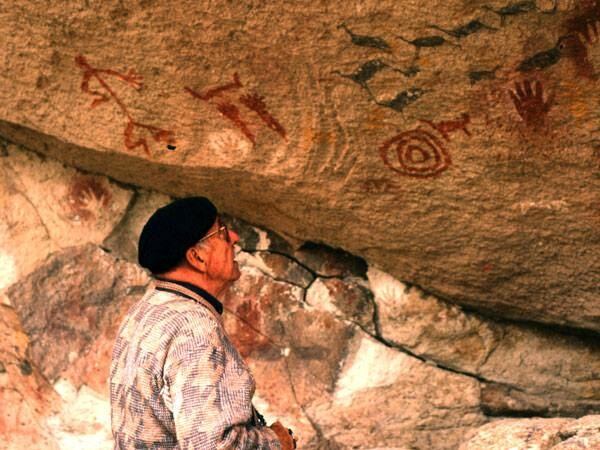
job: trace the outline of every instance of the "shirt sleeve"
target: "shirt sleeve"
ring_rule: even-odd
[[[237,395],[240,382],[236,377],[228,376],[226,371],[227,357],[223,341],[222,333],[217,324],[205,320],[201,323],[183,327],[179,332],[169,351],[168,361],[165,365],[165,380],[170,393],[176,436],[181,449],[189,450],[193,449],[282,450],[276,435],[270,428],[254,426],[250,417],[241,417],[239,411],[252,411],[248,395]],[[230,382],[234,388],[228,389]]]

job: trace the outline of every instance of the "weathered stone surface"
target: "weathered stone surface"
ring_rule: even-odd
[[[368,448],[405,450],[456,449],[466,433],[488,420],[485,415],[582,415],[599,411],[598,346],[595,337],[569,336],[564,330],[493,320],[448,304],[371,268],[365,284],[366,261],[315,243],[305,246],[231,217],[224,218],[242,237],[240,245],[250,252],[239,253],[243,276],[225,299],[227,328],[254,372],[258,387],[255,403],[270,421],[279,419],[296,430],[302,449]],[[151,211],[171,199],[166,195],[120,187],[106,178],[84,174],[0,142],[0,200],[2,208],[0,227],[0,284],[13,287],[0,292],[0,439],[9,442],[9,448],[111,448],[106,380],[114,335],[125,311],[143,292],[148,280],[143,270],[122,260],[135,261],[138,232]],[[597,419],[592,416],[578,425],[573,420],[559,430],[557,449],[593,448],[598,445]],[[120,201],[91,218],[78,200],[100,200],[100,186]],[[71,180],[87,179],[91,186],[82,197],[69,197]],[[554,434],[528,429],[529,434],[551,443]],[[495,439],[500,443],[516,439],[509,429]],[[59,208],[73,204],[81,210],[76,214]],[[21,330],[15,308],[32,342]],[[256,210],[268,210],[272,206],[256,203]],[[87,242],[105,247],[110,253],[100,250]],[[368,338],[365,331],[383,342]]]
[[[301,265],[288,256],[268,251],[257,251],[252,253],[242,252],[238,254],[237,260],[245,265],[257,268],[273,279],[287,282],[303,288],[307,288],[315,278],[313,274]]]
[[[351,321],[370,333],[375,334],[376,330],[374,321],[375,309],[372,292],[365,286],[364,280],[356,278],[347,278],[343,279],[335,278],[317,278],[308,289],[306,295],[306,303],[311,306],[317,309],[330,312],[336,316]]]
[[[597,1],[560,2],[555,9],[545,0],[523,4],[500,2],[402,2],[314,3],[283,8],[277,3],[186,2],[152,1],[126,5],[112,0],[86,8],[76,1],[45,6],[41,15],[38,2],[19,0],[1,10],[0,135],[92,171],[110,174],[119,180],[174,195],[205,194],[215,199],[221,208],[256,225],[267,225],[282,234],[346,249],[376,263],[399,278],[426,288],[440,297],[505,316],[600,330],[598,294],[598,204],[599,200],[597,102],[600,53],[592,28],[600,19]]]
[[[61,379],[53,386],[49,384],[35,364],[27,356],[30,349],[30,341],[21,328],[17,314],[12,307],[1,306],[0,311],[0,437],[2,449],[13,450],[33,449],[38,450],[50,450],[82,448],[104,450],[113,448],[113,443],[110,428],[110,411],[106,393],[100,394],[84,385],[79,390],[66,379]],[[91,364],[87,367],[91,372],[82,371],[79,376],[94,378],[94,368]]]
[[[109,450],[114,448],[114,441],[112,435],[110,423],[110,407],[108,397],[84,385],[78,389],[65,379],[60,379],[54,385],[55,390],[61,395],[62,405],[59,412],[49,417],[46,421],[61,449],[82,449]]]
[[[0,306],[0,440],[2,448],[10,450],[19,450],[31,448],[46,450],[54,450],[60,448],[45,421],[45,417],[60,410],[60,399],[53,390],[51,385],[42,377],[38,369],[27,356],[27,349],[30,341],[21,328],[17,314],[10,306]]]
[[[252,253],[262,251],[268,251],[290,255],[293,253],[293,245],[286,239],[270,230],[259,228],[239,218],[220,212],[222,220],[233,230],[236,231],[240,238],[238,245],[247,252]]]
[[[120,317],[126,310],[143,292],[148,281],[146,274],[137,266],[116,259],[93,245],[87,245],[82,247],[72,247],[50,257],[44,265],[8,290],[8,296],[18,313],[24,329],[32,341],[30,348],[31,358],[47,379],[53,382],[61,375],[69,374],[73,377],[71,381],[77,387],[86,382],[101,393],[105,393],[107,376],[112,345]]]
[[[34,154],[9,144],[6,155],[0,159],[0,272],[0,289],[6,288],[18,279],[27,275],[52,252],[68,246],[102,242],[122,217],[132,194],[105,178],[85,174],[53,161],[46,161]]]
[[[163,206],[172,200],[169,196],[152,191],[141,191],[136,193],[124,218],[107,238],[102,245],[117,256],[126,260],[137,264],[138,261],[137,256],[139,236],[143,227],[148,219],[158,208]]]
[[[287,320],[291,312],[301,307],[303,293],[301,288],[288,283],[275,280],[254,267],[241,264],[242,277],[228,291],[224,297],[223,301],[225,308],[225,325],[232,339],[242,356],[262,355],[278,358],[286,346],[279,341],[285,334],[283,320]]]
[[[299,444],[304,445],[322,440],[305,411],[308,405],[321,400],[332,392],[349,339],[354,333],[351,327],[334,318],[331,313],[308,309],[303,302],[303,290],[297,286],[272,279],[259,270],[251,266],[242,265],[242,277],[229,291],[223,300],[226,307],[225,326],[232,340],[250,366],[256,379],[258,400],[257,404],[268,419],[279,418],[294,429],[299,437]]]
[[[363,287],[353,280],[317,279],[309,289],[304,304],[302,288],[274,280],[252,266],[242,265],[242,278],[230,290],[224,301],[226,307],[225,324],[232,340],[246,358],[257,380],[258,405],[269,419],[281,418],[297,431],[302,448],[340,448],[412,445],[416,448],[455,448],[465,430],[483,423],[485,419],[479,408],[479,382],[472,378],[443,371],[386,346],[361,333],[351,322],[363,320],[369,307],[372,321],[372,303],[368,303]],[[365,305],[353,304],[354,299],[364,301]],[[348,306],[340,304],[348,299]],[[316,296],[323,298],[316,303]]]
[[[460,446],[460,450],[495,450],[518,449],[563,450],[590,449],[589,450],[600,448],[600,416],[587,416],[578,420],[568,419],[509,419],[495,421],[485,425],[476,431]]]
[[[323,245],[308,242],[302,245],[298,250],[294,252],[294,257],[301,263],[318,275],[322,277],[347,277],[352,276],[361,277],[365,277],[367,269],[367,265],[365,261],[340,249],[336,249]]]
[[[314,421],[318,423],[325,436],[329,437],[344,448],[409,448],[442,450],[457,448],[465,432],[486,422],[479,408],[479,384],[475,379],[442,370],[396,350],[387,347],[362,333],[357,333],[343,366],[340,377],[337,381],[332,400],[314,404],[308,410]]]
[[[506,323],[495,322],[472,313],[466,313],[456,306],[446,304],[431,296],[425,295],[416,288],[409,288],[384,272],[370,268],[368,275],[378,308],[380,331],[384,339],[438,364],[488,380],[482,387],[482,405],[489,414],[584,415],[600,410],[600,346],[597,339],[571,336],[547,330]]]
[[[596,415],[590,415],[571,422],[561,429],[559,436],[563,441],[551,450],[567,450],[590,449],[600,448],[600,416]]]

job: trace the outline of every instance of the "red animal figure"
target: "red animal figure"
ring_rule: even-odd
[[[420,121],[428,125],[437,131],[443,136],[446,141],[450,141],[450,133],[458,130],[462,130],[469,138],[471,134],[467,128],[467,126],[470,122],[470,117],[468,113],[462,113],[459,119],[438,122],[436,123],[432,121],[421,119]]]
[[[186,87],[185,90],[193,96],[205,101],[208,101],[214,97],[218,96],[223,93],[228,91],[237,89],[243,86],[240,81],[238,74],[234,72],[233,78],[233,82],[217,87],[208,90],[203,93],[197,93],[190,89]]]
[[[256,143],[255,137],[254,133],[250,130],[246,122],[242,118],[238,107],[234,104],[230,102],[223,102],[217,104],[217,108],[220,113],[231,121],[238,126],[238,127],[247,138],[255,145]]]
[[[84,56],[80,55],[75,58],[76,65],[79,65],[83,72],[83,77],[81,85],[82,91],[95,97],[90,106],[93,108],[104,102],[109,101],[111,97],[119,106],[125,115],[129,116],[128,110],[122,102],[101,75],[107,75],[118,78],[138,90],[143,87],[143,78],[132,69],[125,74],[120,73],[110,69],[100,69],[92,67]],[[89,89],[89,83],[92,78],[96,79],[106,93]]]
[[[139,91],[143,86],[143,78],[132,69],[125,74],[109,69],[101,69],[91,66],[84,56],[80,55],[75,58],[76,64],[81,68],[83,75],[81,86],[82,91],[94,97],[90,107],[94,108],[103,103],[112,99],[120,108],[127,121],[124,131],[124,144],[127,149],[132,150],[138,147],[142,147],[145,153],[149,156],[151,155],[148,143],[145,137],[135,136],[136,129],[144,133],[150,132],[154,141],[167,143],[174,148],[171,144],[174,142],[174,136],[172,131],[163,129],[135,121],[127,107],[118,96],[105,79],[107,76],[119,79]],[[95,79],[100,85],[104,91],[92,90],[89,85],[92,79]]]
[[[197,92],[188,87],[183,88],[193,97],[203,101],[210,102],[214,99],[219,99],[213,104],[222,115],[236,125],[245,136],[255,145],[256,141],[255,133],[251,130],[248,124],[243,118],[239,108],[230,100],[221,98],[228,92],[237,90],[243,87],[241,82],[237,73],[234,73],[232,82],[216,87],[208,89],[203,92]],[[286,138],[286,132],[283,127],[268,111],[263,97],[256,93],[240,95],[237,100],[241,104],[252,111],[256,113],[263,123],[269,128],[277,133],[284,138]]]
[[[267,126],[284,138],[286,138],[286,131],[282,126],[267,110],[264,98],[256,93],[242,96],[238,100],[249,109],[254,111]]]

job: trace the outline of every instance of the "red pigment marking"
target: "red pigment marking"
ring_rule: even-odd
[[[571,60],[575,66],[578,75],[585,78],[592,79],[592,80],[596,78],[593,66],[589,58],[588,49],[581,39],[579,35],[574,34],[570,34],[560,38],[559,47],[563,55]]]
[[[108,75],[120,79],[128,84],[138,90],[143,87],[143,78],[132,70],[125,74],[109,69],[100,69],[92,67],[84,56],[80,55],[75,58],[75,62],[79,65],[83,72],[83,77],[81,85],[81,90],[95,97],[91,104],[92,108],[97,106],[101,103],[108,101],[111,97],[116,102],[127,117],[130,117],[127,108],[108,84],[101,75]],[[94,77],[106,92],[104,93],[94,90],[90,90],[88,82]]]
[[[587,46],[598,42],[599,35],[600,13],[600,2],[596,1],[582,2],[582,13],[565,21],[562,25],[568,34],[562,37],[559,43],[562,54],[572,60],[580,76],[590,79],[596,79],[593,66],[589,58]]]
[[[251,132],[246,123],[241,117],[240,112],[238,107],[232,103],[229,102],[217,103],[217,108],[220,113],[234,123],[250,141],[254,144],[256,143],[255,139],[255,135]]]
[[[428,125],[437,131],[443,136],[446,141],[450,141],[450,133],[460,130],[464,132],[467,136],[471,137],[471,134],[467,128],[467,126],[470,122],[470,115],[467,113],[462,113],[459,119],[452,120],[446,121],[435,122],[427,120],[421,119],[420,121]]]
[[[430,159],[432,157],[428,153],[424,152],[421,148],[413,146],[409,146],[407,153],[407,159],[410,163],[414,164],[423,163]],[[416,158],[415,155],[419,155]]]
[[[90,208],[96,206],[107,207],[111,198],[110,192],[97,180],[92,178],[82,178],[73,182],[69,188],[68,197],[68,203],[74,214],[80,217],[84,220],[89,220],[93,218],[96,211],[91,211]]]
[[[251,94],[239,97],[240,102],[248,108],[256,112],[266,125],[284,138],[286,138],[286,132],[282,125],[268,112],[264,100],[264,98],[256,93]]]
[[[509,90],[509,94],[519,115],[523,119],[527,126],[538,129],[544,125],[546,120],[547,115],[553,103],[553,94],[544,101],[543,91],[543,87],[540,81],[535,81],[533,89],[530,80],[526,80],[521,84],[515,82],[515,91]]]
[[[449,154],[439,139],[432,134],[424,130],[419,128],[401,133],[384,143],[379,149],[382,160],[389,168],[402,175],[424,178],[435,177],[447,169],[451,164],[451,159]],[[415,154],[421,155],[416,159]]]
[[[119,79],[139,91],[143,86],[143,78],[132,69],[125,74],[109,69],[101,69],[91,66],[84,56],[80,55],[75,58],[76,64],[83,70],[83,77],[81,85],[81,90],[85,93],[92,95],[94,98],[90,106],[92,108],[111,99],[118,105],[127,121],[123,134],[125,147],[130,150],[134,149],[138,147],[142,147],[145,153],[150,157],[150,151],[148,143],[146,139],[142,137],[135,137],[134,129],[149,131],[155,142],[165,142],[169,144],[174,144],[174,133],[168,130],[164,130],[156,127],[135,121],[126,106],[107,82],[104,76],[107,76]],[[98,82],[105,92],[90,89],[89,83],[92,78]]]
[[[252,93],[239,96],[238,100],[240,104],[257,114],[263,123],[269,128],[284,138],[286,138],[286,131],[283,127],[268,110],[263,97],[256,93]],[[231,100],[222,100],[212,103],[222,115],[229,120],[255,145],[256,141],[255,133],[250,130],[247,121],[244,120],[238,107]],[[230,91],[239,89],[243,86],[237,73],[233,74],[233,82],[208,89],[203,92],[197,92],[187,86],[183,89],[197,99],[208,102],[225,94]]]
[[[387,180],[383,179],[368,179],[360,184],[360,189],[368,194],[380,194],[385,193],[391,190],[392,186]]]
[[[243,86],[240,81],[237,73],[234,73],[233,78],[233,82],[217,87],[206,90],[204,93],[198,93],[194,91],[188,87],[183,88],[193,96],[204,101],[208,101],[212,98],[232,89],[237,89]]]
[[[482,266],[482,271],[487,273],[488,272],[492,271],[494,267],[494,265],[490,263],[487,263]]]
[[[232,334],[232,340],[243,357],[249,356],[253,351],[262,349],[269,346],[269,340],[258,332],[261,326],[261,313],[257,305],[249,301],[241,304],[236,310],[235,315],[242,321],[238,322],[241,326]]]
[[[146,154],[150,156],[150,150],[146,137],[140,137],[136,132],[140,133],[149,132],[155,142],[163,142],[171,145],[174,141],[174,135],[172,131],[162,129],[141,123],[139,123],[129,119],[129,120],[124,131],[124,142],[127,149],[132,150],[141,146]]]

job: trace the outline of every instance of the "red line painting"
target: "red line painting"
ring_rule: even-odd
[[[537,129],[545,125],[547,115],[553,103],[554,98],[552,94],[544,100],[543,88],[540,81],[535,81],[533,88],[530,80],[526,80],[521,84],[515,82],[515,91],[509,90],[509,94],[513,102],[518,113],[527,126]]]
[[[443,136],[446,141],[450,141],[450,133],[460,130],[464,132],[466,136],[470,137],[472,135],[467,128],[467,126],[470,122],[470,115],[467,113],[462,113],[459,119],[445,121],[435,122],[423,119],[419,120],[428,125],[437,131],[439,134]]]
[[[185,87],[184,90],[197,99],[208,102],[216,107],[217,111],[239,128],[242,133],[255,145],[256,143],[256,136],[243,116],[237,105],[225,95],[243,87],[238,74],[234,73],[232,82],[219,86],[208,89],[203,92],[197,92],[189,87]],[[264,97],[255,92],[239,95],[236,101],[256,114],[265,125],[286,140],[287,135],[286,130],[268,110],[265,102]]]
[[[428,178],[437,176],[446,170],[452,163],[451,156],[444,146],[443,141],[435,134],[418,127],[415,129],[403,132],[385,142],[379,149],[380,155],[383,161],[389,168],[402,175],[423,178]],[[419,121],[430,127],[447,142],[451,142],[451,134],[457,131],[462,131],[467,137],[471,137],[471,133],[467,127],[470,123],[470,114],[462,113],[459,118],[436,122],[423,119]]]
[[[426,178],[435,177],[447,169],[451,164],[451,159],[450,155],[443,145],[442,141],[430,132],[417,128],[417,129],[406,131],[399,134],[385,142],[379,149],[382,160],[388,167],[399,174],[413,177]]]
[[[190,88],[186,87],[185,86],[185,90],[193,96],[202,100],[208,101],[214,97],[231,90],[235,90],[244,86],[240,83],[239,75],[236,73],[234,73],[233,78],[233,82],[217,87],[208,90],[203,93],[197,93]]]
[[[255,137],[254,133],[250,130],[246,122],[242,119],[241,114],[238,107],[234,104],[230,102],[221,102],[216,105],[218,111],[225,117],[237,125],[244,135],[255,145]]]
[[[267,110],[263,97],[255,93],[242,96],[238,100],[249,109],[253,110],[267,126],[284,138],[286,138],[286,131],[282,126]]]
[[[147,155],[151,156],[150,148],[146,137],[148,133],[156,143],[162,142],[166,143],[169,149],[174,149],[174,132],[136,121],[132,116],[126,106],[106,80],[110,78],[115,78],[125,83],[136,90],[140,90],[143,86],[143,78],[132,69],[125,74],[109,69],[101,69],[93,67],[84,56],[80,55],[75,58],[76,63],[82,71],[81,91],[94,97],[90,106],[94,108],[101,104],[112,100],[118,105],[127,121],[124,131],[124,145],[129,151],[141,147]],[[89,83],[92,79],[99,83],[102,90],[92,90]]]

